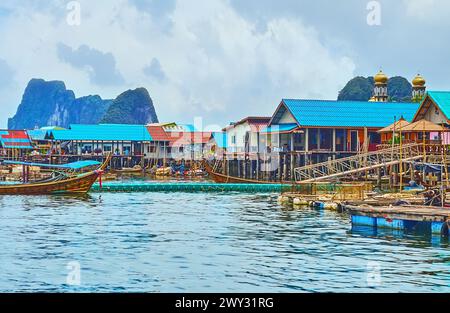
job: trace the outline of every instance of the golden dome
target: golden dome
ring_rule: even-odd
[[[374,77],[374,80],[376,84],[386,84],[388,80],[388,78],[382,71],[381,69]]]
[[[420,87],[421,87],[425,86],[426,82],[424,78],[419,74],[412,80],[413,86]]]

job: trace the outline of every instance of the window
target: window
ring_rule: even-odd
[[[294,138],[294,150],[297,151],[303,151],[305,148],[304,144],[305,140],[305,134],[303,133],[295,133],[293,134]]]
[[[104,152],[111,152],[112,150],[112,145],[104,145],[103,148]]]
[[[88,153],[92,153],[92,145],[88,144],[84,144],[82,147],[82,154]]]
[[[236,144],[236,135],[232,135],[231,138],[231,142],[232,144]]]
[[[346,149],[346,130],[342,129],[336,129],[336,151],[345,151]]]
[[[311,128],[310,130],[309,128],[309,132],[308,136],[309,136],[308,140],[309,146],[309,150],[313,150],[318,149],[318,143],[317,139],[318,133],[318,129],[315,129]]]
[[[123,146],[123,154],[126,155],[130,155],[131,153],[131,146]]]
[[[330,150],[332,147],[333,133],[331,129],[320,129],[320,148],[323,149]]]

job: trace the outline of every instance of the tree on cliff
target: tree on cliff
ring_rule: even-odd
[[[130,124],[138,124],[157,123],[158,119],[154,108],[152,100],[148,92],[145,88],[138,88],[134,90],[129,90],[119,95],[113,102],[104,116],[101,120],[101,123]]]
[[[374,83],[373,77],[366,78],[359,76],[350,80],[343,89],[339,92],[338,99],[339,100],[364,101],[368,101],[373,95]],[[400,76],[396,76],[388,79],[388,85],[389,101],[398,102],[410,102],[412,93],[412,86],[410,82],[405,78]]]

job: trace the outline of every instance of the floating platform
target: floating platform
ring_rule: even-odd
[[[375,228],[385,228],[397,230],[414,231],[429,232],[434,235],[449,236],[450,220],[450,209],[437,207],[423,206],[395,206],[375,207],[373,206],[361,207],[345,205],[345,209],[350,213],[351,217],[352,226],[367,226]]]
[[[321,210],[330,210],[334,211],[343,212],[342,207],[339,201],[337,202],[331,199],[331,195],[306,195],[288,192],[278,197],[278,201],[280,205],[296,208],[306,207],[313,208]]]
[[[225,184],[206,182],[128,182],[103,182],[101,190],[99,183],[95,183],[92,187],[91,191],[94,192],[235,192],[252,193],[256,192],[261,193],[276,193],[288,191],[292,188],[290,185],[282,184]]]

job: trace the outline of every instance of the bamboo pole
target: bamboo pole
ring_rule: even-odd
[[[394,120],[392,138],[392,143],[391,156],[391,160],[393,160],[394,156],[395,135],[396,133],[396,118],[394,115]],[[389,173],[389,188],[392,189],[393,185],[393,180],[392,173],[393,171],[391,166],[388,175]]]
[[[449,185],[448,171],[447,164],[447,153],[446,148],[447,148],[444,142],[444,133],[445,129],[443,125],[442,126],[441,140],[442,146],[442,153],[443,163],[445,178],[445,188],[442,188],[442,192],[441,190],[442,196],[442,204],[444,207],[445,197],[446,191]]]
[[[399,133],[399,142],[400,146],[399,153],[399,172],[400,178],[399,176],[400,182],[400,187],[399,185],[400,191],[401,192],[402,192],[403,186],[403,170],[402,153],[402,130],[400,126]]]

